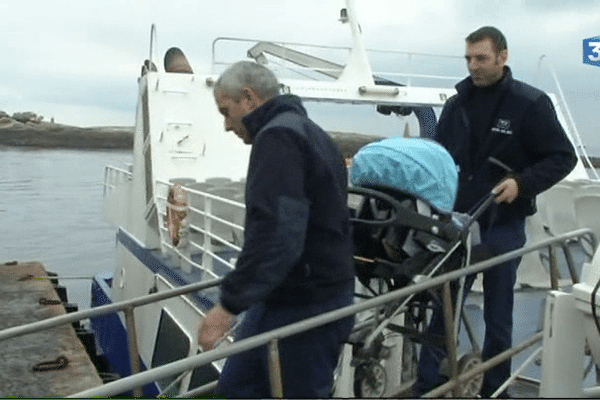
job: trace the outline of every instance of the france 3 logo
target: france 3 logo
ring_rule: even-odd
[[[600,67],[600,36],[589,38],[583,40],[583,63],[592,65]]]

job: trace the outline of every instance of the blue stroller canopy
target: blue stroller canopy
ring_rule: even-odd
[[[399,189],[404,192],[412,194],[427,201],[440,211],[450,212],[453,208],[456,196],[458,175],[456,166],[450,154],[439,144],[431,140],[419,138],[392,138],[369,144],[361,148],[354,157],[350,172],[350,181],[355,186],[375,186]]]

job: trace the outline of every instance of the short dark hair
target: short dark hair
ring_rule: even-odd
[[[496,53],[500,53],[503,50],[507,50],[507,42],[505,37],[501,31],[494,27],[489,26],[485,26],[478,29],[467,36],[465,40],[469,43],[474,43],[479,42],[486,39],[490,39],[492,43],[494,49]]]

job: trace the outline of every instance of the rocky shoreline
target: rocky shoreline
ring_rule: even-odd
[[[37,148],[60,148],[86,150],[104,149],[109,150],[132,150],[134,127],[89,127],[85,128],[46,122],[21,122],[8,118],[0,118],[0,146],[13,146]]]
[[[131,150],[133,146],[133,139],[134,127],[92,127],[84,128],[54,123],[29,121],[24,123],[8,118],[0,118],[0,146],[10,146],[42,148],[93,149]],[[384,138],[365,135],[330,132],[330,134],[344,155],[352,155],[361,147],[369,143]]]
[[[24,123],[10,118],[2,117],[0,121],[0,146],[12,146],[38,148],[58,148],[88,150],[102,149],[107,150],[131,150],[133,146],[134,127],[89,127],[85,128],[42,121],[38,122],[29,121]],[[367,135],[329,132],[333,139],[338,145],[345,156],[354,154],[361,147],[369,143],[384,138]],[[600,157],[589,157],[595,168],[600,168]]]

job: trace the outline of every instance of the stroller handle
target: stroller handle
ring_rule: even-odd
[[[481,215],[492,205],[495,195],[490,191],[486,197],[482,199],[478,205],[476,205],[472,211],[471,216],[469,220],[464,229],[467,230],[474,222],[478,220]],[[487,158],[487,162],[500,168],[508,174],[514,174],[514,170],[510,167],[504,163],[492,156]]]

